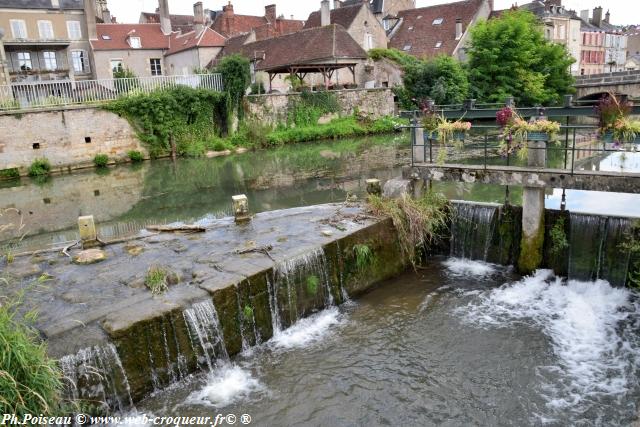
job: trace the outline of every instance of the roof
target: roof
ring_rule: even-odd
[[[169,50],[165,55],[170,55],[184,51],[196,47],[224,47],[226,39],[221,35],[210,28],[206,28],[199,36],[194,31],[184,34],[176,33],[172,33],[169,44],[170,44]]]
[[[180,15],[170,14],[170,19],[173,31],[180,31],[184,33],[191,32],[194,28],[194,15]],[[159,13],[142,12],[140,22],[143,23],[160,23],[160,18]]]
[[[390,40],[389,47],[395,48],[417,57],[433,57],[441,54],[452,55],[460,41],[455,39],[455,27],[457,18],[461,18],[464,32],[472,24],[475,17],[483,4],[483,0],[465,0],[457,2],[401,11],[398,13],[398,17],[403,19],[402,23]],[[443,19],[439,25],[433,25],[439,19]]]
[[[51,0],[0,0],[0,8],[32,9],[63,9],[84,10],[83,0],[59,0],[59,7],[54,7]]]
[[[288,66],[294,65],[328,63],[338,64],[344,60],[351,60],[356,62],[367,57],[366,53],[342,26],[336,24],[327,26],[308,29],[295,33],[258,41],[242,45],[238,43],[228,43],[224,50],[224,55],[240,54],[252,60],[259,58],[264,54],[264,59],[256,61],[256,70],[261,71],[284,72]]]
[[[131,47],[127,40],[129,36],[141,37],[141,50],[148,49],[169,49],[169,36],[164,35],[161,30],[160,24],[96,24],[98,40],[92,40],[91,43],[94,50],[129,50]]]
[[[361,0],[357,4],[351,5],[344,5],[336,9],[332,9],[330,12],[330,24],[337,24],[348,29],[351,25],[364,5]],[[321,16],[319,10],[311,13],[308,18],[304,26],[304,29],[319,27],[321,26]]]
[[[227,17],[224,13],[215,18],[211,26],[215,31],[227,37],[235,36],[242,33],[246,33],[251,31],[255,28],[268,24],[267,18],[263,17],[248,15],[241,15],[235,14],[231,17]]]
[[[383,13],[384,1],[385,0],[370,0],[369,3],[372,12],[375,13]],[[342,2],[342,7],[349,6],[358,5],[363,3],[363,0],[346,0]]]

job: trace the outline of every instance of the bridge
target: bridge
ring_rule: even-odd
[[[613,93],[620,95],[626,95],[631,98],[640,98],[640,70],[629,71],[582,76],[577,77],[575,85],[576,91],[576,98],[581,100],[600,99],[604,94]]]

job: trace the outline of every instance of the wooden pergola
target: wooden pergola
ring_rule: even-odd
[[[322,75],[325,87],[328,87],[331,80],[336,70],[348,68],[352,75],[354,85],[356,82],[355,68],[358,63],[349,62],[347,63],[327,63],[305,64],[294,64],[267,69],[259,70],[268,73],[269,77],[269,90],[271,93],[273,80],[277,74],[288,74],[291,76],[297,76],[300,80],[304,80],[307,75],[311,73],[318,73]]]

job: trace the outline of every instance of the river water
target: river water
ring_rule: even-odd
[[[547,270],[521,280],[508,269],[480,262],[452,258],[436,260],[417,272],[410,272],[383,284],[356,301],[316,313],[232,361],[222,362],[208,374],[195,376],[138,404],[137,412],[159,416],[205,416],[215,414],[249,414],[256,426],[342,426],[371,425],[431,426],[629,425],[635,417],[640,394],[639,374],[640,346],[637,297],[627,290],[609,286],[606,282],[559,282]]]
[[[80,215],[94,215],[100,236],[107,239],[138,233],[145,225],[181,221],[193,221],[214,216],[228,216],[231,212],[231,195],[247,194],[252,212],[343,201],[350,193],[364,198],[367,178],[377,177],[384,181],[401,175],[401,167],[410,163],[409,134],[401,134],[294,145],[252,153],[208,159],[159,160],[136,165],[123,165],[103,170],[92,170],[52,177],[45,181],[24,178],[18,181],[0,182],[0,208],[18,208],[22,213],[22,218],[9,214],[0,217],[0,226],[10,222],[25,225],[19,230],[0,231],[0,242],[25,235],[13,250],[46,248],[77,240],[76,221]],[[567,190],[567,210],[614,215],[640,216],[640,196]],[[459,183],[434,183],[433,188],[453,199],[502,203],[505,199],[505,188],[501,186]],[[604,159],[591,159],[579,167],[606,170],[619,170],[621,165],[628,171],[640,171],[640,153],[613,154]],[[562,190],[548,189],[547,207],[560,208]],[[511,204],[521,204],[522,188],[511,187],[509,192]]]

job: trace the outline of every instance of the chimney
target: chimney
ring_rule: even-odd
[[[581,10],[580,13],[580,18],[584,21],[588,23],[589,23],[589,10]]]
[[[340,8],[341,6],[342,8],[342,1],[340,0],[334,0],[333,4],[333,8],[336,9]]]
[[[608,9],[605,15],[604,22],[608,23],[609,25],[610,21],[610,12]]]
[[[325,26],[330,25],[330,9],[329,0],[322,0],[321,3],[320,16],[321,14],[321,26]]]
[[[159,16],[160,20],[161,30],[163,34],[168,35],[172,32],[172,29],[170,17],[168,4],[168,0],[159,0]]]
[[[111,16],[109,9],[103,9],[102,13],[102,17],[103,23],[112,23]]]
[[[233,17],[234,15],[234,9],[232,3],[229,1],[228,5],[224,6],[223,7],[223,14],[227,17]]]
[[[455,38],[456,40],[460,40],[462,37],[463,31],[463,27],[461,18],[456,18],[455,25]]]
[[[275,23],[276,21],[276,4],[272,4],[270,5],[265,6],[265,17],[269,23]]]
[[[197,1],[193,6],[194,20],[194,30],[197,35],[202,34],[205,27],[204,25],[205,21],[203,5],[201,1]]]
[[[593,9],[593,13],[592,24],[598,27],[600,27],[602,22],[602,7],[599,6]]]
[[[87,23],[88,35],[89,40],[97,40],[96,17],[95,0],[84,0],[84,8],[85,18]]]

